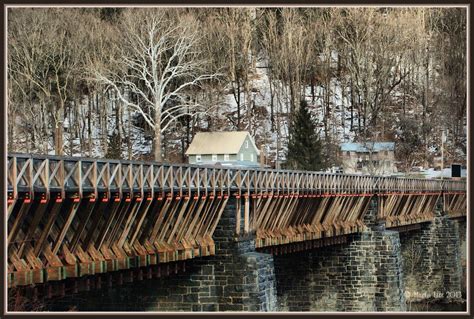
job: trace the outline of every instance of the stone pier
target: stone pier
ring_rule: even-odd
[[[370,208],[365,217],[367,228],[363,233],[349,235],[347,243],[294,254],[283,255],[274,257],[278,296],[278,305],[281,310],[292,311],[405,311],[406,307],[399,236],[397,232],[385,230],[384,226],[377,224],[376,217],[377,211],[376,200],[373,200]]]
[[[401,234],[402,247],[403,255],[405,260],[406,286],[406,296],[409,301],[418,301],[428,299],[437,299],[445,301],[459,300],[463,297],[462,287],[463,277],[461,247],[463,236],[465,239],[465,229],[460,231],[460,222],[452,220],[449,217],[442,209],[442,202],[439,200],[435,212],[435,216],[433,221],[422,224],[420,229]]]
[[[255,234],[250,234],[240,237],[236,236],[236,203],[237,199],[232,199],[232,202],[228,203],[218,224],[213,236],[216,246],[216,256],[209,258],[208,263],[214,267],[214,284],[219,287],[216,302],[216,311],[276,311],[276,292],[273,259],[272,255],[255,252]],[[239,205],[241,209],[245,205]],[[243,214],[243,208],[239,213]]]
[[[215,249],[215,255],[210,257],[198,258],[188,261],[188,268],[185,273],[172,274],[168,277],[147,279],[140,281],[71,296],[58,300],[46,305],[46,309],[64,311],[72,308],[79,311],[277,311],[276,304],[276,292],[273,259],[272,255],[255,252],[255,238],[253,234],[248,234],[243,237],[236,237],[236,199],[229,199],[214,233]]]

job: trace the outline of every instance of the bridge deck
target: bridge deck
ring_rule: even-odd
[[[214,254],[212,235],[222,213],[230,200],[236,205],[237,233],[257,232],[257,247],[262,248],[298,242],[307,242],[333,238],[364,230],[362,219],[373,197],[377,195],[380,219],[384,219],[389,227],[409,225],[431,220],[437,200],[443,196],[446,211],[453,216],[466,215],[465,181],[411,179],[263,169],[237,169],[144,162],[8,154],[8,261],[9,287],[82,276],[98,273],[170,262]]]

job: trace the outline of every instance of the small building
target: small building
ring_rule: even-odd
[[[190,164],[232,166],[259,167],[258,157],[260,153],[253,139],[247,131],[236,131],[234,132],[200,132],[195,135],[192,142],[186,152]]]
[[[395,158],[394,152],[395,148],[395,143],[391,142],[368,142],[364,143],[341,143],[340,148],[342,161],[342,165],[344,173],[353,174],[388,175],[396,173]]]

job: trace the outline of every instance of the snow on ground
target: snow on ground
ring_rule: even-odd
[[[420,174],[424,175],[425,177],[430,179],[443,177],[444,178],[450,178],[451,176],[451,168],[445,168],[442,170],[434,170],[434,168],[429,168],[429,169],[421,171]],[[466,177],[467,173],[466,169],[461,169],[461,177]]]

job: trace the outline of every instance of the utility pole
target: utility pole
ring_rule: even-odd
[[[442,131],[441,142],[441,163],[441,179],[445,178],[444,177],[444,144],[446,140],[446,137],[444,127]]]

